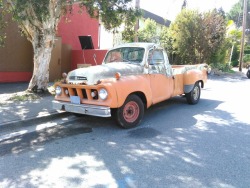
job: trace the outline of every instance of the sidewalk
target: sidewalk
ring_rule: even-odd
[[[35,120],[43,120],[52,116],[56,116],[61,114],[52,108],[52,101],[54,98],[54,96],[49,94],[36,95],[29,97],[18,97],[17,95],[26,90],[28,86],[28,83],[0,83],[0,128],[6,125],[10,126],[14,126],[26,121]]]

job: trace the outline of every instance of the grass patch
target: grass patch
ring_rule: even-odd
[[[227,73],[232,73],[232,74],[237,72],[231,69],[227,71],[229,72]]]
[[[53,84],[52,86],[48,87],[48,91],[51,95],[55,95],[55,88]]]
[[[41,98],[39,95],[32,93],[24,91],[25,92],[20,92],[16,93],[9,98],[8,101],[21,101],[19,102],[28,101],[37,100]]]

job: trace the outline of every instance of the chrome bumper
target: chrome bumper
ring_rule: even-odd
[[[56,100],[52,101],[53,109],[65,111],[75,113],[80,113],[80,114],[96,116],[103,117],[111,117],[111,111],[110,107],[99,106],[95,105],[78,104],[74,104],[69,102],[55,101]]]

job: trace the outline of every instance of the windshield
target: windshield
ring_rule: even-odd
[[[143,59],[145,50],[144,48],[132,47],[121,47],[123,48],[119,48],[109,51],[104,61],[105,63],[120,62],[136,63],[137,64],[141,63]]]

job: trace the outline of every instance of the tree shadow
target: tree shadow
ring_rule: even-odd
[[[1,117],[0,124],[2,124],[7,123],[13,121],[18,121],[36,117],[39,117],[53,113],[57,111],[52,108],[51,100],[52,101],[54,97],[50,95],[51,96],[47,95],[46,96],[42,96],[38,99],[21,101],[10,101],[7,103],[0,104],[0,119]]]
[[[130,130],[124,130],[117,127],[112,119],[89,117],[81,118],[67,126],[63,125],[29,135],[18,136],[14,139],[0,141],[0,187],[6,187],[95,187],[161,187],[165,186],[170,187],[244,187],[250,183],[249,176],[250,152],[249,143],[250,125],[240,121],[233,114],[216,108],[224,102],[204,99],[197,105],[187,105],[184,98],[177,97],[154,106],[148,110],[140,126]]]

